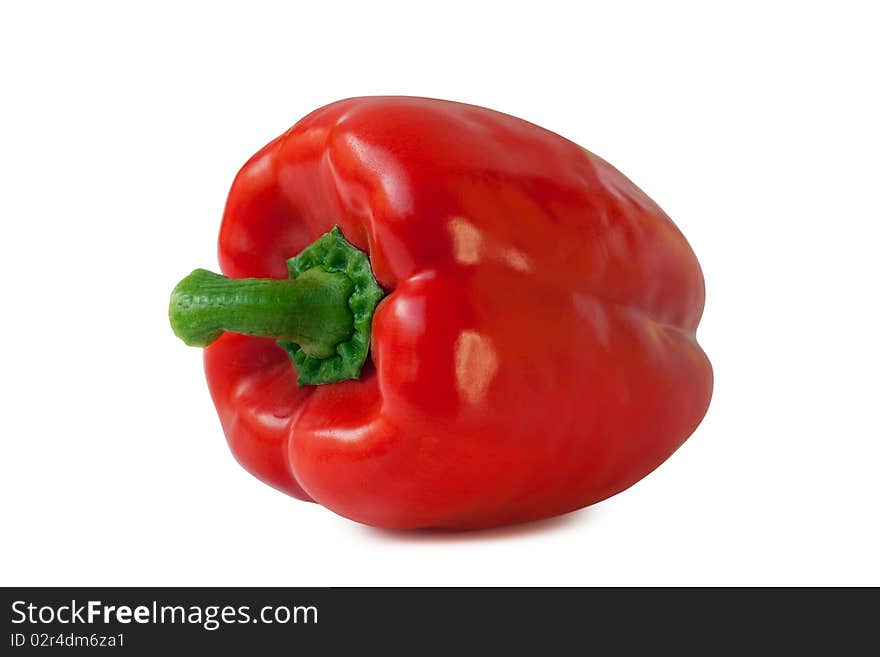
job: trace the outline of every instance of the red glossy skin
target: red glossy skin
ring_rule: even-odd
[[[219,255],[223,273],[233,277],[287,277],[285,261],[337,223],[348,240],[369,254],[376,278],[388,293],[376,310],[372,328],[371,361],[360,380],[297,389],[294,366],[272,340],[226,334],[205,351],[206,374],[229,443],[240,463],[260,479],[296,497],[313,500],[350,519],[385,528],[479,528],[547,517],[590,505],[632,485],[668,458],[696,428],[708,407],[713,371],[694,337],[705,299],[701,270],[689,244],[661,209],[613,167],[570,141],[523,120],[474,106],[420,98],[376,97],[344,100],[317,110],[261,150],[244,166],[233,183],[220,232]]]

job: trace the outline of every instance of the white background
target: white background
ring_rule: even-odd
[[[727,11],[711,3],[334,3],[213,3],[4,3],[0,15],[0,193],[2,301],[2,416],[0,583],[7,585],[720,585],[880,584],[878,360],[878,148],[878,22],[867,3],[732,3]],[[232,176],[251,154],[310,110],[343,97],[374,94],[424,95],[475,103],[523,117],[569,137],[612,162],[661,204],[688,237],[704,268],[709,296],[699,338],[715,367],[716,389],[708,416],[692,438],[659,470],[623,494],[582,512],[525,526],[465,534],[390,533],[355,524],[319,507],[287,498],[251,478],[229,454],[204,382],[200,353],[174,338],[165,318],[169,291],[195,266],[216,268],[215,235]]]

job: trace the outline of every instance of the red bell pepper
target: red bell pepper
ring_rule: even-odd
[[[182,282],[171,299],[172,325],[190,343],[204,345],[208,384],[230,446],[240,463],[257,477],[296,498],[315,501],[350,519],[385,528],[479,528],[543,518],[590,505],[626,489],[660,465],[695,429],[708,409],[713,370],[694,338],[705,300],[702,270],[685,238],[657,205],[611,165],[568,140],[528,122],[476,106],[422,98],[374,97],[343,100],[313,112],[250,158],[234,180],[220,230],[219,261],[227,278],[199,270]]]

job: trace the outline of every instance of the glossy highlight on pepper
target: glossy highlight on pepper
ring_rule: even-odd
[[[607,162],[562,137],[521,119],[471,105],[411,97],[369,97],[344,100],[316,110],[254,155],[234,178],[220,230],[219,259],[224,276],[200,274],[177,290],[171,304],[172,323],[194,325],[193,344],[205,343],[205,366],[209,387],[230,447],[241,464],[261,480],[297,498],[316,501],[346,518],[381,527],[471,529],[539,519],[584,507],[622,491],[655,469],[694,432],[708,407],[712,388],[712,367],[694,338],[704,305],[703,273],[687,241],[659,206]],[[312,295],[291,291],[309,270],[295,265],[333,231],[363,258],[359,281],[374,284],[364,303],[351,304],[350,276],[321,261]],[[321,359],[342,357],[350,323],[360,326],[361,362],[320,378]]]

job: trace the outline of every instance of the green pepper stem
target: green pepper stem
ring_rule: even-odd
[[[325,358],[334,354],[336,346],[350,338],[354,331],[354,318],[348,304],[354,288],[352,281],[344,273],[330,272],[315,267],[304,272],[294,279],[233,279],[202,269],[195,270],[178,284],[172,292],[169,315],[173,331],[188,345],[204,347],[218,338],[225,331],[294,342],[310,357]]]

